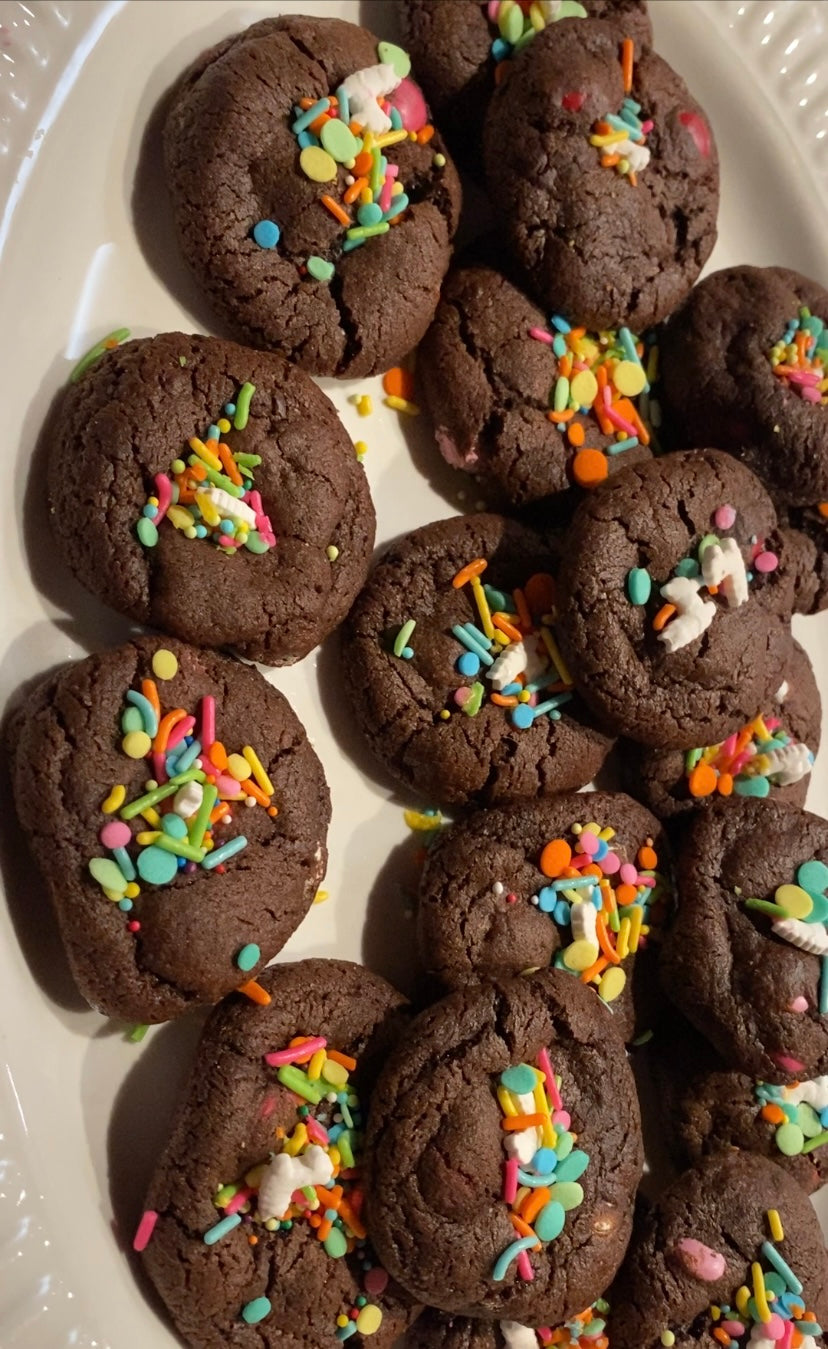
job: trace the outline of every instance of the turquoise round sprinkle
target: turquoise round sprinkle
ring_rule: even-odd
[[[264,1295],[249,1302],[242,1308],[241,1317],[246,1323],[251,1325],[259,1323],[269,1315],[272,1309],[272,1305],[269,1299]]]
[[[240,949],[235,958],[235,963],[239,969],[246,972],[254,968],[261,958],[261,951],[258,945],[254,943],[250,943],[245,945]]]
[[[519,729],[528,729],[532,725],[534,718],[534,714],[533,710],[529,704],[523,703],[512,709],[511,718],[512,724]]]
[[[819,860],[814,859],[802,864],[797,871],[797,883],[805,889],[819,893],[828,889],[828,867]]]
[[[521,1064],[510,1067],[501,1074],[500,1082],[506,1089],[517,1094],[529,1094],[533,1091],[537,1081],[537,1075],[535,1069],[525,1064]]]
[[[540,1212],[535,1221],[535,1231],[539,1241],[548,1242],[556,1239],[563,1229],[565,1218],[565,1211],[563,1205],[556,1200],[550,1200]]]
[[[583,1151],[575,1148],[565,1160],[559,1162],[556,1172],[556,1181],[561,1182],[578,1180],[585,1172],[589,1163],[589,1156]]]
[[[171,838],[182,839],[186,837],[188,832],[186,823],[180,816],[172,812],[162,816],[162,831]]]
[[[644,605],[649,600],[652,588],[652,582],[648,571],[644,568],[632,568],[627,575],[627,593],[630,600],[634,605]]]
[[[150,548],[156,546],[158,541],[158,531],[156,526],[152,520],[142,516],[138,521],[136,528],[136,532],[139,540],[143,546]]]
[[[148,883],[158,885],[169,884],[176,874],[178,869],[176,856],[155,846],[151,845],[141,850],[137,858],[137,869],[141,878]]]

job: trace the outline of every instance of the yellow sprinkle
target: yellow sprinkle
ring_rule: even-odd
[[[392,130],[381,134],[374,139],[374,146],[377,148],[384,148],[388,146],[394,145],[408,139],[408,131],[402,130]]]
[[[103,813],[107,814],[111,814],[119,810],[126,798],[126,787],[120,784],[113,787],[101,807]]]
[[[784,1231],[780,1216],[777,1210],[772,1209],[767,1212],[769,1227],[772,1239],[776,1242],[781,1242],[784,1238]]]
[[[518,1114],[518,1110],[513,1100],[510,1092],[503,1086],[497,1087],[497,1097],[504,1115],[508,1117],[513,1117]]]
[[[635,905],[630,912],[630,923],[629,946],[630,951],[634,952],[638,950],[639,941],[643,919],[643,908],[639,905]]]
[[[300,1121],[295,1127],[291,1136],[285,1140],[283,1147],[283,1151],[291,1156],[297,1155],[301,1149],[307,1143],[308,1139],[307,1126]]]
[[[329,891],[320,888],[316,893],[313,900],[313,904],[320,904],[326,901],[329,897]]]
[[[185,531],[194,527],[195,523],[194,518],[190,512],[184,507],[177,505],[172,505],[168,508],[167,517],[176,529]]]
[[[354,442],[354,447],[358,459],[361,460],[367,452],[368,447],[364,441],[359,440]]]
[[[223,434],[228,433],[231,429],[231,422],[225,417],[218,419],[216,424],[219,430]]]
[[[771,1312],[768,1303],[762,1268],[760,1262],[752,1262],[751,1270],[754,1298],[760,1318],[763,1323],[769,1322],[771,1318]]]
[[[531,1192],[529,1187],[523,1186],[517,1190],[512,1206],[512,1211],[518,1211],[527,1195]]]
[[[604,841],[610,841],[615,835],[615,830],[609,827],[605,827],[599,831],[599,838]]]
[[[340,1314],[336,1319],[336,1323],[338,1327],[342,1328],[348,1325],[350,1322],[349,1318],[343,1314]]]
[[[618,131],[601,135],[595,134],[590,136],[590,144],[596,147],[600,147],[607,146],[621,142],[629,138],[627,132]]]
[[[370,129],[364,132],[363,141],[363,151],[367,153],[371,151],[375,144],[374,134]]]
[[[258,1189],[262,1179],[268,1168],[268,1163],[262,1163],[250,1169],[245,1175],[245,1184],[252,1188]]]
[[[328,1148],[328,1150],[330,1159],[334,1168],[338,1167],[341,1161],[341,1157],[338,1149],[335,1145]]]
[[[255,751],[250,745],[243,746],[242,755],[250,766],[254,779],[259,787],[268,795],[274,795],[274,787]]]
[[[735,1298],[737,1309],[742,1317],[746,1314],[750,1298],[750,1290],[746,1285],[742,1285],[737,1291]]]
[[[762,716],[757,716],[754,720],[752,724],[761,740],[765,741],[771,739],[771,734],[768,730]]]
[[[221,517],[217,508],[205,491],[196,492],[196,501],[206,524],[210,526],[215,526],[220,523]]]
[[[600,836],[600,827],[597,822],[593,821],[583,825],[583,831],[593,834],[597,837]]]
[[[224,467],[218,456],[206,445],[198,437],[193,437],[188,442],[191,450],[206,464],[217,472],[224,473]]]
[[[629,916],[624,916],[620,922],[616,948],[617,954],[622,961],[629,954],[629,942],[631,922]]]
[[[420,412],[419,406],[410,401],[395,395],[388,395],[383,400],[385,405],[395,410],[410,416],[417,416]]]
[[[138,844],[143,847],[152,845],[160,835],[161,831],[157,830],[151,831],[143,831],[138,833],[137,838]]]
[[[542,626],[540,630],[542,638],[556,671],[562,681],[570,687],[573,682],[567,666],[548,627]]]
[[[147,807],[140,813],[143,819],[154,828],[159,828],[161,823],[159,814],[153,807]]]
[[[492,622],[490,609],[479,575],[471,578],[471,584],[482,627],[485,634],[490,640],[494,638],[495,630]]]
[[[129,757],[136,760],[144,758],[151,748],[151,739],[144,731],[130,731],[122,739],[121,746],[125,754]]]
[[[307,1075],[309,1079],[315,1081],[319,1079],[321,1075],[322,1068],[327,1058],[324,1048],[316,1051],[310,1059],[307,1069]]]
[[[498,629],[496,629],[494,633],[494,639],[497,644],[503,647],[510,645],[510,639],[503,632]]]
[[[715,1305],[711,1305],[709,1309],[711,1317],[714,1321],[718,1321],[721,1317],[721,1308]]]
[[[366,393],[357,397],[356,404],[359,415],[363,417],[370,415],[373,410],[372,397]]]
[[[153,655],[151,664],[153,672],[157,678],[166,681],[175,677],[179,667],[179,663],[174,653],[167,648],[159,648]]]
[[[527,690],[523,690],[518,696],[519,702],[524,703],[528,703],[530,700],[532,695]]]
[[[126,887],[124,894],[124,898],[134,899],[141,893],[140,888],[135,882],[130,882]]]

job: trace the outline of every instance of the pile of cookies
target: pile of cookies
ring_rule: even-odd
[[[398,0],[406,47],[330,17],[271,17],[205,51],[181,76],[166,100],[165,169],[180,250],[228,337],[110,334],[77,365],[49,423],[48,495],[57,554],[86,588],[150,633],[53,673],[10,721],[17,812],[50,892],[77,986],[92,1006],[135,1030],[213,1005],[177,1116],[131,1239],[183,1342],[195,1349],[409,1343],[417,1349],[714,1349],[816,1349],[827,1342],[828,1256],[808,1195],[828,1173],[828,823],[802,810],[820,736],[820,692],[790,620],[828,607],[828,291],[784,268],[733,267],[695,283],[716,239],[718,160],[710,122],[677,75],[655,51],[644,0]],[[270,965],[307,913],[325,873],[330,800],[323,767],[288,701],[254,667],[300,661],[327,639],[338,640],[354,718],[381,766],[407,791],[423,846],[413,960],[428,973],[417,1008],[369,970],[334,959]],[[388,402],[408,414],[421,402],[433,425],[434,452],[472,480],[489,509],[435,521],[400,538],[371,566],[376,518],[361,460],[314,376],[362,377],[390,370]],[[680,1176],[652,1204],[639,1194],[645,1154],[633,1061],[650,1083]],[[494,229],[452,257],[463,195],[456,163],[493,207]]]

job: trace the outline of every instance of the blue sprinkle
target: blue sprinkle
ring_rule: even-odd
[[[540,1173],[551,1171],[557,1166],[557,1157],[553,1149],[548,1147],[544,1147],[537,1150],[532,1160],[532,1166],[534,1170]]]
[[[310,108],[305,111],[301,111],[296,119],[291,125],[291,129],[297,136],[306,130],[315,119],[323,112],[327,112],[330,106],[330,99],[326,97],[313,104]]]
[[[560,333],[565,334],[571,332],[571,326],[561,315],[552,315],[549,320],[550,326],[554,328]]]
[[[339,119],[344,122],[346,126],[350,123],[350,110],[349,97],[343,85],[336,90],[336,96],[338,105]]]
[[[548,886],[544,886],[538,893],[538,908],[545,913],[552,913],[556,909],[557,901],[557,894]]]
[[[522,690],[523,687],[518,681],[504,686],[502,693],[505,696],[517,696]]]
[[[562,927],[568,927],[571,923],[571,910],[569,904],[564,900],[560,900],[555,904],[554,915],[554,920],[556,924]]]
[[[320,142],[315,135],[308,131],[302,131],[297,137],[298,146],[302,149],[314,146],[319,146]]]
[[[617,455],[627,450],[636,446],[640,443],[637,436],[632,436],[609,444],[606,448],[606,453],[611,456]]]
[[[253,239],[261,248],[268,249],[275,248],[279,241],[281,233],[279,226],[273,221],[264,219],[257,222],[253,229]]]
[[[555,355],[559,358],[563,357],[567,351],[567,346],[565,338],[561,333],[557,333],[553,339],[552,348]]]
[[[495,62],[498,63],[507,58],[510,54],[512,49],[511,44],[499,36],[492,42],[491,49],[491,54]]]
[[[409,646],[405,646],[400,653],[403,659],[407,660],[411,660],[414,655],[414,650]]]
[[[469,677],[475,677],[479,673],[481,665],[480,659],[474,652],[466,651],[461,654],[456,663],[456,668],[460,674]]]
[[[354,239],[346,239],[342,245],[342,252],[349,252],[359,247],[363,246],[366,242],[366,238],[358,238]]]
[[[512,724],[517,728],[523,730],[528,729],[532,725],[534,718],[534,710],[528,703],[523,703],[512,709],[511,718]]]
[[[403,129],[403,124],[401,115],[398,109],[392,106],[389,114],[393,130],[399,130]]]
[[[126,898],[119,901],[118,904],[119,909],[123,912],[129,912],[133,907],[133,903],[131,899]]]
[[[158,513],[158,507],[147,503],[142,509],[142,514],[145,518],[154,519]]]

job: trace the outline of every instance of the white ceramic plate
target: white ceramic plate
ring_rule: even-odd
[[[136,336],[179,327],[208,329],[208,322],[169,243],[166,215],[141,138],[155,102],[188,61],[214,40],[270,13],[306,10],[360,19],[357,0],[306,0],[302,3],[90,0],[0,2],[0,312],[4,326],[0,369],[7,504],[0,536],[2,610],[0,700],[51,666],[121,640],[127,626],[81,591],[56,564],[35,485],[27,492],[30,464],[46,409],[75,359],[102,334],[126,324]],[[175,1344],[125,1257],[144,1188],[200,1026],[199,1017],[152,1031],[140,1047],[78,1001],[39,885],[5,799],[3,817],[6,904],[0,904],[0,1346],[4,1349],[144,1349]],[[794,0],[656,0],[652,5],[658,47],[685,77],[712,119],[721,152],[723,188],[719,241],[711,265],[782,263],[823,279],[828,275],[828,5]],[[354,735],[341,693],[336,656],[329,651],[269,677],[290,697],[323,758],[334,798],[328,901],[312,909],[283,958],[325,954],[361,959],[405,987],[409,980],[411,853],[398,797],[379,779]],[[369,444],[366,465],[378,510],[380,541],[458,508],[458,480],[439,468],[424,424],[402,424],[382,404],[378,381],[326,383],[351,434]],[[796,623],[823,686],[828,668],[828,618]],[[393,23],[391,0],[367,0],[361,19],[386,37]],[[808,804],[828,814],[828,758],[821,758],[814,775]],[[375,414],[361,420],[346,398],[357,389],[374,393]]]

